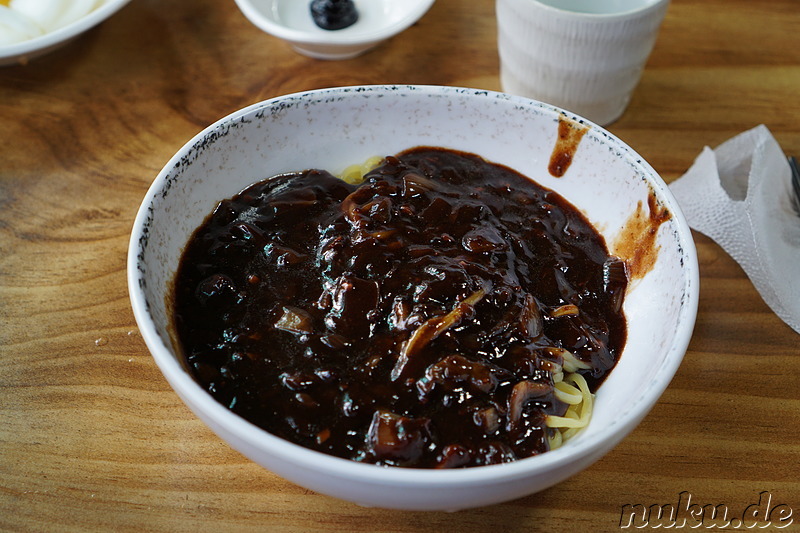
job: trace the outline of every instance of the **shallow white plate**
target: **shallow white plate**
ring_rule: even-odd
[[[68,25],[33,39],[9,45],[0,46],[0,66],[9,66],[19,64],[25,64],[29,61],[59,48],[86,31],[107,19],[128,3],[131,0],[106,0],[103,4],[82,18]]]
[[[349,27],[338,30],[327,30],[320,28],[314,23],[310,13],[310,0],[236,0],[237,5],[246,17],[256,26],[262,30],[289,43],[301,54],[320,59],[345,59],[357,56],[376,46],[381,42],[405,30],[423,16],[433,4],[435,0],[354,0],[359,16],[358,21]]]

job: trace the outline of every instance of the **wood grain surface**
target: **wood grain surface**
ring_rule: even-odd
[[[227,446],[190,413],[163,379],[137,331],[129,303],[125,272],[128,239],[135,213],[151,181],[174,152],[202,128],[241,107],[284,93],[333,86],[386,83],[435,84],[500,89],[493,0],[439,0],[418,24],[364,56],[336,63],[309,59],[250,25],[231,0],[134,0],[112,18],[56,52],[24,65],[0,69],[0,529],[7,531],[459,531],[612,531],[618,529],[624,504],[674,504],[683,492],[701,504],[725,504],[734,517],[765,493],[794,511],[790,531],[800,524],[800,337],[770,311],[738,265],[710,239],[695,233],[701,268],[701,302],[693,340],[680,370],[656,407],[632,434],[594,466],[549,490],[506,504],[455,513],[417,513],[367,509],[302,489],[255,465]],[[642,154],[669,182],[685,172],[705,145],[713,146],[762,122],[769,127],[787,154],[800,154],[800,3],[796,0],[673,0],[642,80],[624,117],[608,128]]]

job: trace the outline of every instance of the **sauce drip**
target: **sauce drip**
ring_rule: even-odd
[[[636,210],[629,217],[618,236],[614,240],[612,247],[615,253],[626,262],[630,279],[641,279],[652,270],[656,263],[660,247],[656,244],[658,231],[661,225],[671,219],[670,211],[659,204],[652,191],[647,198],[647,209],[645,209],[642,202],[638,202]]]
[[[559,178],[564,176],[570,166],[582,138],[588,130],[588,126],[583,125],[559,115],[558,136],[550,158],[548,169],[551,175]]]

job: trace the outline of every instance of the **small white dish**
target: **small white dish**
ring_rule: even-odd
[[[310,0],[236,0],[237,5],[245,16],[258,28],[291,44],[298,53],[314,58],[333,60],[347,59],[361,55],[386,40],[405,30],[422,17],[436,0],[354,0],[359,14],[357,22],[351,26],[337,30],[326,30],[317,26],[312,19],[310,9]]]
[[[127,4],[131,0],[106,0],[102,4],[82,18],[72,23],[32,39],[12,44],[0,46],[0,66],[10,66],[19,64],[23,65],[34,59],[53,51],[65,45],[77,37],[105,20]]]

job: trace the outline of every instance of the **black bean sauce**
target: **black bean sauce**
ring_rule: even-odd
[[[233,198],[222,202],[188,243],[175,282],[175,327],[186,359],[197,381],[225,406],[273,434],[322,452],[363,462],[412,467],[462,467],[507,462],[549,450],[546,415],[562,415],[567,406],[554,397],[552,363],[563,363],[558,349],[567,349],[592,367],[584,375],[594,389],[612,368],[625,341],[626,327],[621,307],[627,281],[622,262],[608,255],[604,241],[576,209],[559,196],[511,170],[465,153],[423,146],[386,159],[358,185],[348,184],[325,171],[313,170],[278,176],[251,186]]]

